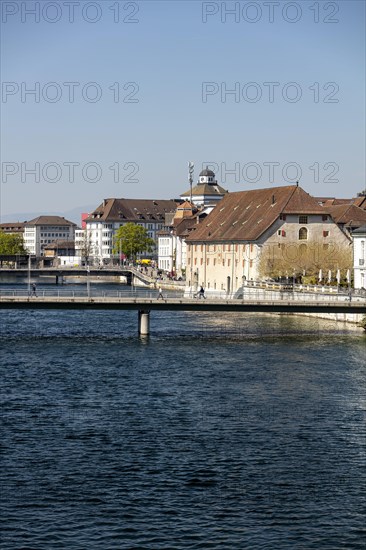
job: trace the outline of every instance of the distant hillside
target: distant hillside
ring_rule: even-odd
[[[91,212],[96,208],[96,204],[90,205],[80,206],[73,209],[61,212],[59,211],[42,211],[26,212],[1,215],[0,223],[15,222],[21,222],[28,221],[41,215],[55,215],[62,216],[71,221],[75,223],[79,226],[81,225],[81,213]]]

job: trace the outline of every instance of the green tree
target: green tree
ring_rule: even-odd
[[[139,225],[132,223],[127,223],[119,228],[115,235],[114,241],[115,243],[113,251],[116,254],[123,253],[128,259],[132,259],[136,258],[137,254],[145,252],[151,252],[155,247],[155,243],[153,239],[149,237],[146,229]]]
[[[0,255],[7,255],[26,254],[27,252],[24,247],[23,238],[20,234],[5,233],[2,231],[0,231]]]

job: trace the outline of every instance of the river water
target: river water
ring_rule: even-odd
[[[2,423],[1,496],[1,550],[170,549],[292,549],[365,549],[365,432],[366,334],[350,325],[303,317],[239,314],[151,312],[151,337],[144,340],[137,338],[137,312],[25,311],[0,311],[0,327]]]

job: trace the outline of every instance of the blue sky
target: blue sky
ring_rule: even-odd
[[[157,198],[174,198],[187,189],[187,162],[195,162],[195,179],[205,162],[218,167],[217,180],[231,191],[287,184],[298,177],[303,188],[316,196],[352,197],[365,187],[365,5],[364,1],[316,2],[274,2],[271,22],[268,2],[124,1],[74,2],[74,21],[70,22],[70,3],[59,0],[51,2],[2,2],[1,75],[3,84],[1,104],[1,214],[5,217],[14,213],[66,211],[78,206],[97,205],[106,197]],[[29,94],[24,92],[39,85],[39,97]],[[28,11],[39,9],[39,23]],[[38,180],[25,170],[36,167]],[[70,101],[69,92],[74,88],[74,102]],[[272,86],[274,95],[270,102],[269,91]],[[73,179],[70,163],[75,163]],[[235,15],[227,12],[237,8]]]

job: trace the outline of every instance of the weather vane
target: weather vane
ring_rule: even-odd
[[[190,202],[192,205],[192,189],[194,170],[194,163],[190,161],[189,164],[189,174],[190,192]]]

